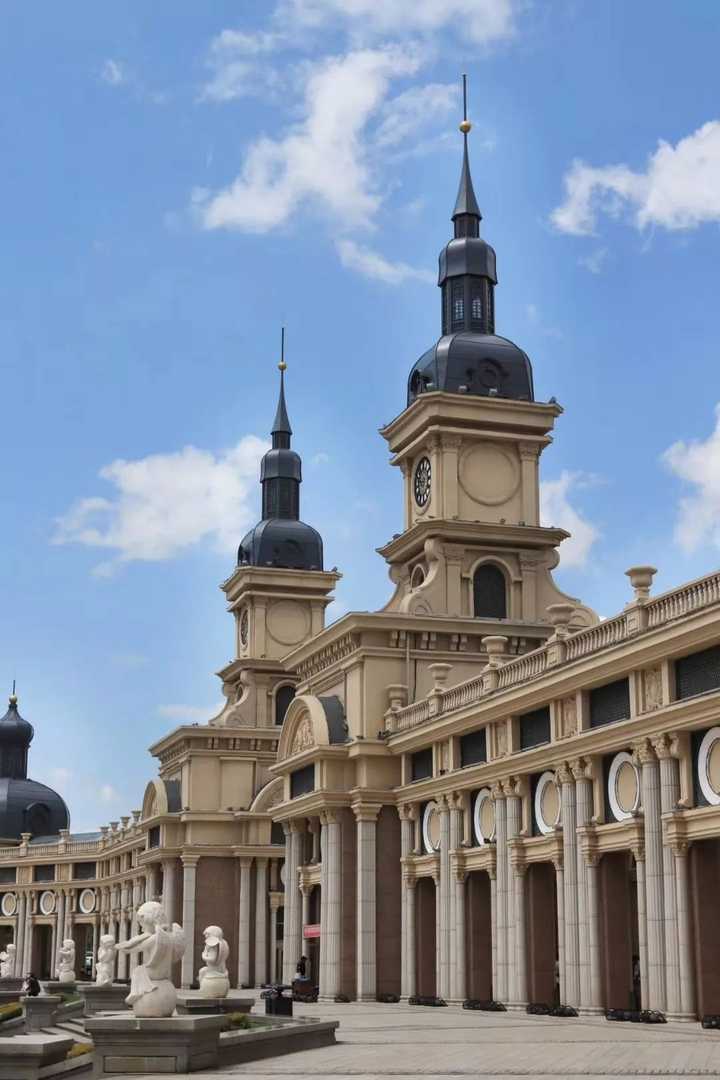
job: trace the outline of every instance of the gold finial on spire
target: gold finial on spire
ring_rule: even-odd
[[[284,358],[284,349],[285,329],[283,326],[281,329],[281,358],[277,368],[284,373],[287,368]]]
[[[10,705],[16,705],[18,699],[16,693],[16,682],[13,678],[12,694],[10,695],[9,702]]]
[[[464,134],[465,138],[473,126],[467,117],[467,74],[462,74],[463,88],[463,119],[459,126],[459,130]]]

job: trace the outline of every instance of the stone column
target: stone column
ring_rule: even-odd
[[[451,874],[449,956],[448,964],[449,970],[449,992],[452,1000],[463,1001],[466,996],[465,923],[465,871],[457,869]],[[449,837],[452,856],[457,860],[460,844],[463,837],[463,804],[461,794],[455,794],[450,805],[450,824]]]
[[[250,922],[251,900],[251,875],[252,857],[239,857],[240,873],[239,919],[238,928],[238,988],[250,985]]]
[[[168,858],[162,860],[162,878],[163,882],[162,891],[162,902],[164,911],[167,919],[170,924],[176,919],[176,900],[177,892],[176,869],[176,862],[175,858]]]
[[[60,949],[64,938],[65,930],[65,909],[66,899],[64,890],[60,889],[57,894],[56,903],[57,903],[56,926],[56,949],[53,955],[51,979],[57,978],[58,958]]]
[[[284,945],[283,952],[283,981],[290,984],[295,976],[296,966],[302,952],[301,901],[298,879],[298,873],[302,858],[302,845],[304,830],[304,819],[290,821],[286,828],[285,893]]]
[[[325,947],[325,959],[322,965],[325,982],[320,988],[320,995],[324,1001],[333,1001],[341,988],[341,955],[342,935],[341,926],[342,904],[342,867],[341,826],[335,811],[325,810],[320,817],[324,828],[323,866],[327,861],[326,876],[326,898],[321,897],[321,941]]]
[[[517,902],[516,893],[521,886],[524,891],[525,884],[524,877],[519,881],[514,869],[511,854],[511,841],[517,837],[521,829],[522,819],[521,799],[517,793],[517,782],[513,779],[506,783],[507,851],[507,896],[506,900],[507,940],[507,1000],[516,1004],[525,1000],[519,996],[517,985],[518,968],[517,963],[519,949],[525,950],[524,924],[520,927],[517,922]]]
[[[492,976],[492,998],[499,1001],[498,980],[498,970],[497,947],[498,938],[497,933],[497,883],[496,866],[491,866],[488,871],[490,883],[491,925],[491,954]]]
[[[515,953],[515,972],[513,1002],[516,1008],[524,1008],[528,1002],[527,969],[526,926],[526,866],[522,860],[522,852],[518,851],[518,856],[513,865],[515,905],[515,931],[514,935]]]
[[[376,995],[376,821],[382,806],[374,805],[352,806],[356,818],[357,882],[356,900],[357,922],[356,961],[357,984],[356,989],[358,1001],[375,1001]]]
[[[18,903],[16,919],[15,944],[16,948],[14,970],[14,974],[16,978],[23,977],[27,973],[23,968],[27,898],[27,894],[23,891],[18,894]]]
[[[599,915],[598,876],[599,856],[594,852],[586,854],[587,920],[588,954],[589,967],[588,978],[589,985],[588,989],[589,993],[586,1008],[593,1013],[602,1012],[602,994]]]
[[[664,843],[662,849],[663,892],[664,925],[663,934],[665,950],[666,1007],[669,1018],[679,1018],[682,1012],[680,979],[676,871],[676,864],[670,844]],[[661,815],[671,815],[675,809],[680,796],[679,771],[678,761],[671,753],[672,739],[664,735],[651,741],[659,762]]]
[[[646,1009],[648,998],[648,964],[647,941],[646,899],[645,880],[645,854],[643,845],[639,845],[633,849],[636,871],[636,880],[638,919],[638,943],[641,985],[641,1007]]]
[[[696,1010],[693,947],[691,928],[687,857],[688,845],[684,842],[678,842],[673,845],[673,853],[675,860],[675,873],[677,892],[676,898],[678,926],[679,966],[681,1011],[684,1017],[696,1018]]]
[[[410,806],[404,805],[398,808],[401,825],[401,965],[401,996],[403,1000],[409,996],[408,985],[408,959],[410,946],[408,937],[407,916],[408,893],[409,889],[406,874],[406,862],[412,851],[414,834],[414,824],[411,816],[412,810]]]
[[[447,797],[441,796],[437,799],[440,828],[439,872],[439,885],[437,893],[438,906],[437,911],[438,944],[437,995],[445,1000],[450,997],[449,975],[450,925],[450,859],[449,810]]]
[[[139,932],[138,910],[142,902],[142,883],[144,879],[136,878],[132,885],[132,906],[130,928],[130,936],[134,938]],[[141,961],[141,955],[137,952],[133,952],[129,957],[129,966],[130,976]],[[171,924],[174,918],[174,907],[172,913],[165,908],[166,915]]]
[[[281,906],[281,900],[279,896],[274,895],[270,897],[270,945],[269,968],[269,981],[273,983],[277,981],[278,977],[277,964],[277,915],[279,906]]]
[[[117,952],[117,976],[119,980],[125,980],[128,976],[128,957],[126,952],[122,950]],[[118,915],[119,926],[118,943],[126,942],[127,938],[127,920],[125,911],[121,910]]]
[[[322,852],[321,866],[320,903],[320,921],[321,925],[320,946],[319,976],[317,982],[320,987],[324,986],[326,982],[325,972],[327,957],[327,947],[323,940],[323,928],[327,923],[328,873],[327,847],[328,843],[327,832],[327,820],[320,820],[320,844]]]
[[[647,1008],[655,1010],[665,1010],[664,931],[665,933],[663,861],[659,769],[657,759],[648,740],[644,740],[636,749],[642,768],[642,800],[644,815],[645,875],[648,971],[648,985]]]
[[[564,876],[562,854],[553,859],[556,877],[557,923],[558,978],[560,1003],[565,1005],[566,997],[565,970],[565,953],[564,890]]]
[[[590,938],[588,923],[588,891],[586,858],[576,841],[577,855],[577,874],[578,920],[577,925],[580,1004],[584,1011],[591,1007]],[[580,830],[589,824],[592,814],[592,785],[587,776],[585,759],[573,760],[571,767],[575,781],[576,814],[575,823]]]
[[[579,953],[578,924],[577,849],[575,790],[574,778],[571,769],[564,763],[558,771],[561,789],[563,833],[564,905],[565,948],[564,956],[566,1004],[576,1007],[580,1005]]]
[[[32,960],[33,932],[34,925],[33,916],[33,901],[39,894],[28,893],[27,896],[24,943],[22,968],[24,974],[28,973],[31,969]],[[53,967],[56,968],[56,958],[53,956]],[[52,977],[55,978],[55,970],[53,970]]]
[[[181,973],[181,982],[184,989],[190,988],[194,979],[195,957],[195,920],[196,898],[196,871],[199,858],[195,856],[186,855],[182,857],[183,873],[183,911],[182,924],[187,944],[182,960]]]
[[[408,878],[406,882],[406,912],[407,944],[407,962],[406,979],[407,997],[415,997],[417,993],[416,958],[416,878]]]
[[[506,906],[508,890],[507,830],[505,794],[499,784],[492,788],[495,806],[496,854],[496,876],[495,919],[497,981],[495,996],[498,1001],[507,1002],[509,998]]]
[[[254,953],[254,981],[256,986],[262,986],[268,982],[268,964],[267,960],[268,948],[268,858],[256,858],[255,944]]]

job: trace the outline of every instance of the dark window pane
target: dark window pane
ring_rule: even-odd
[[[295,695],[295,689],[291,686],[282,686],[277,690],[275,700],[275,725],[282,725],[288,708]]]
[[[16,867],[0,867],[0,883],[5,884],[12,884],[16,883],[17,872]]]
[[[34,880],[37,882],[51,882],[55,880],[55,865],[37,865],[34,869]]]
[[[486,564],[479,567],[475,572],[473,582],[474,604],[474,617],[499,618],[507,618],[506,580],[503,573],[495,566]]]
[[[412,781],[433,777],[433,755],[432,748],[428,748],[416,752],[411,755],[411,777]]]
[[[518,717],[520,738],[520,749],[525,750],[550,741],[550,708],[546,706],[522,715]]]
[[[484,762],[487,760],[486,742],[486,728],[481,729],[461,736],[460,741],[460,761],[461,767]]]
[[[628,679],[622,679],[591,690],[589,695],[590,709],[590,728],[596,727],[629,718],[630,714],[629,684]]]
[[[271,829],[271,844],[284,845],[285,843],[285,837],[283,827],[280,822],[272,822]]]
[[[679,659],[675,662],[676,686],[676,695],[679,700],[720,688],[720,646],[715,646]]]
[[[148,830],[148,848],[157,848],[160,844],[160,826],[155,826]]]
[[[313,763],[301,769],[295,771],[290,775],[291,787],[291,799],[307,793],[312,792],[315,788],[315,769]]]
[[[73,869],[73,878],[76,880],[90,880],[96,877],[96,862],[83,862],[74,864]]]

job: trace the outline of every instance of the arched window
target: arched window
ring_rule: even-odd
[[[295,690],[293,686],[286,685],[278,688],[275,697],[275,721],[276,725],[282,725],[288,708],[295,695]]]
[[[490,564],[483,564],[476,569],[473,580],[474,616],[478,617],[503,619],[507,617],[507,593],[505,577],[499,568]]]

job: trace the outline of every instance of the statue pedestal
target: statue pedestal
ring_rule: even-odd
[[[57,980],[42,980],[41,984],[49,994],[74,994],[77,989],[77,984],[75,980],[68,982]]]
[[[62,1001],[61,995],[45,994],[37,996],[24,996],[20,999],[25,1011],[25,1024],[27,1033],[40,1031],[55,1024],[57,1010]]]
[[[197,991],[178,992],[176,1010],[179,1015],[223,1015],[234,1012],[248,1014],[255,1003],[255,998],[244,997],[231,991],[226,996],[218,998],[202,997]]]
[[[72,1048],[74,1040],[70,1037],[54,1035],[44,1035],[30,1034],[11,1037],[0,1037],[0,1080],[35,1080],[56,1072],[48,1067],[54,1065],[64,1065],[67,1053]]]
[[[94,1042],[95,1078],[125,1073],[134,1074],[184,1074],[216,1066],[218,1062],[220,1033],[225,1023],[224,1016],[174,1016],[166,1018],[138,1018],[129,1012],[127,1016],[96,1016],[86,1019],[84,1027]]]
[[[7,977],[5,978],[0,978],[0,993],[7,992],[14,992],[17,996],[22,989],[23,981],[23,978]]]
[[[121,1012],[129,1008],[126,1004],[125,1000],[129,993],[128,985],[118,984],[100,985],[88,982],[78,984],[77,989],[84,1003],[85,1016],[91,1016],[99,1012]]]

